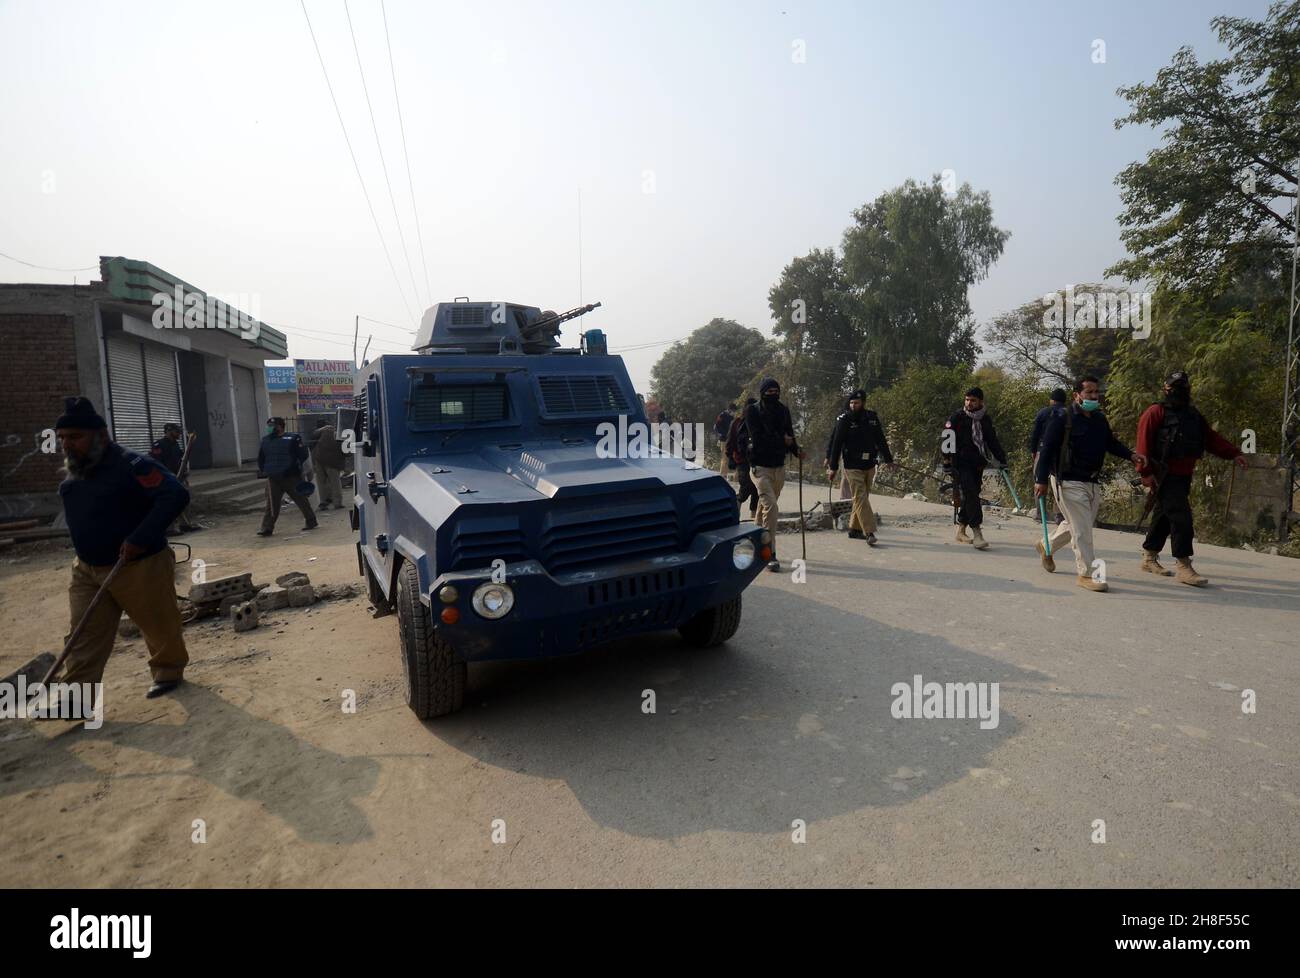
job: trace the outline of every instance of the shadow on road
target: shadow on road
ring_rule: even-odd
[[[998,728],[982,730],[977,719],[894,719],[891,686],[917,675],[938,682],[1037,682],[1046,677],[961,649],[931,635],[887,626],[777,587],[747,591],[741,631],[725,647],[701,651],[686,647],[674,633],[642,637],[573,658],[532,663],[493,663],[472,668],[465,713],[428,724],[429,731],[488,764],[566,782],[592,819],[602,825],[639,836],[673,838],[711,830],[754,832],[788,831],[796,817],[810,823],[861,808],[905,803],[988,765],[990,753],[1019,730],[1017,720],[1002,710]],[[642,713],[643,690],[656,692],[656,714]]]
[[[191,720],[179,726],[106,721],[98,731],[66,729],[57,736],[27,738],[7,744],[0,767],[0,796],[79,782],[97,784],[110,777],[115,781],[125,778],[156,779],[158,774],[105,773],[81,761],[75,747],[96,738],[161,757],[190,761],[191,768],[163,776],[187,775],[200,778],[237,798],[253,800],[294,829],[301,841],[350,844],[370,837],[373,831],[356,801],[372,792],[376,783],[380,764],[372,758],[339,755],[298,738],[287,727],[254,715],[224,699],[209,688],[188,682],[171,696],[183,705]],[[14,721],[8,723],[63,722],[59,721]]]

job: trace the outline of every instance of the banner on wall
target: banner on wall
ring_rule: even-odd
[[[352,407],[354,387],[354,364],[347,360],[294,360],[297,390],[297,411],[298,415],[334,413],[339,407]]]

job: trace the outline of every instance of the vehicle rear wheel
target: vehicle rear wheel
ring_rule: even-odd
[[[419,600],[419,577],[416,565],[408,561],[403,563],[398,582],[397,607],[406,703],[421,720],[454,713],[462,708],[467,676],[467,663],[455,661],[451,647],[438,636],[429,611]]]
[[[686,642],[697,647],[706,648],[716,646],[725,642],[735,634],[740,623],[742,606],[741,595],[698,614],[679,628],[680,633]]]

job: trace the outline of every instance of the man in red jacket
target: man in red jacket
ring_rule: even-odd
[[[1158,557],[1167,539],[1172,537],[1172,552],[1177,564],[1176,580],[1187,585],[1202,586],[1208,582],[1192,568],[1193,540],[1193,519],[1189,499],[1191,481],[1197,461],[1207,449],[1219,457],[1232,460],[1244,469],[1249,465],[1238,447],[1220,436],[1191,404],[1190,380],[1184,371],[1175,371],[1165,380],[1163,402],[1150,405],[1138,422],[1137,453],[1151,459],[1151,464],[1138,468],[1147,488],[1157,485],[1152,524],[1143,544],[1142,570],[1162,576],[1172,573],[1159,564]]]

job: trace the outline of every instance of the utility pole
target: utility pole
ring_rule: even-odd
[[[1292,522],[1300,518],[1296,511],[1297,501],[1300,496],[1300,315],[1300,297],[1297,293],[1297,266],[1300,261],[1300,160],[1297,160],[1297,194],[1293,201],[1293,231],[1291,284],[1289,301],[1288,338],[1282,424],[1282,462],[1287,465],[1287,480],[1286,503],[1280,527],[1280,540],[1285,543],[1289,536]]]

